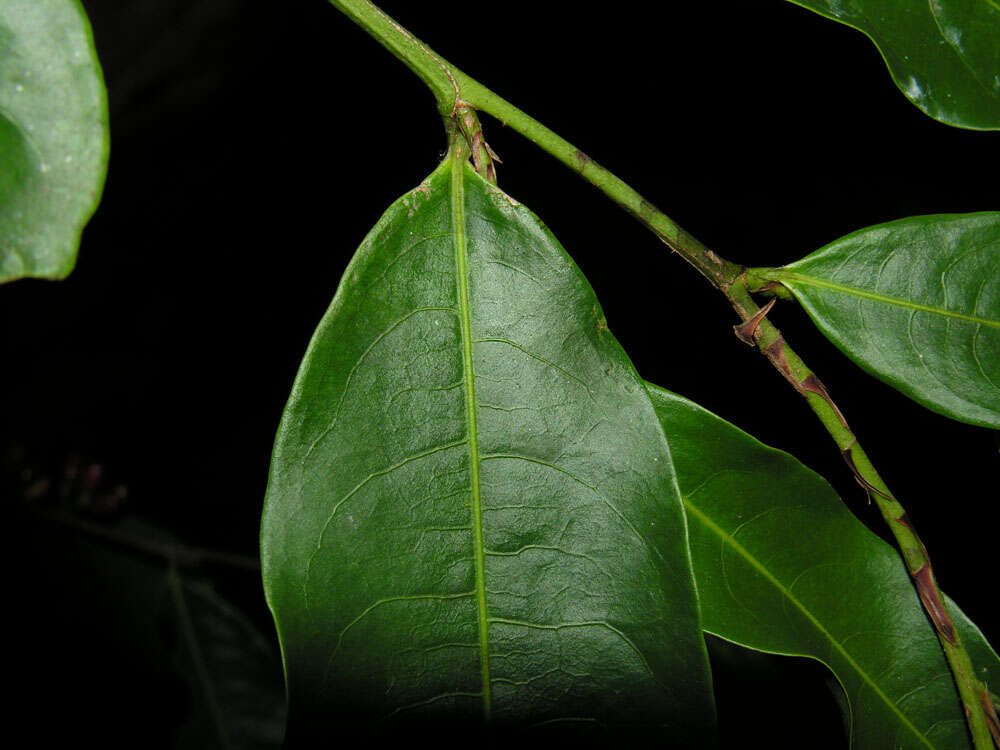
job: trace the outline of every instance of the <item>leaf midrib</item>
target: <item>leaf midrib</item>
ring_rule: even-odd
[[[483,708],[485,719],[489,721],[491,710],[490,669],[488,643],[488,616],[486,604],[485,573],[485,551],[483,538],[480,475],[480,463],[472,350],[471,317],[469,299],[465,216],[464,163],[459,148],[454,148],[450,157],[451,173],[451,219],[454,238],[459,312],[462,344],[463,370],[470,465],[470,475],[476,594]]]
[[[994,328],[1000,328],[1000,320],[996,320],[933,306],[840,284],[795,272],[782,272],[777,275],[777,279],[782,282],[798,283],[851,295],[904,308],[928,313]]]
[[[853,659],[849,653],[798,598],[744,547],[732,536],[694,505],[689,496],[682,494],[682,500],[687,511],[692,514],[713,533],[717,536],[761,575],[774,585],[777,590],[806,617],[817,630],[845,660],[872,690],[899,718],[901,723],[910,730],[926,746],[930,748],[935,747],[912,723],[895,702],[891,700],[865,670]],[[852,706],[852,713],[857,708]]]

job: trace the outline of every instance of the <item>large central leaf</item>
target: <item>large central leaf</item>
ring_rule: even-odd
[[[277,437],[262,528],[264,581],[283,647],[290,700],[290,737],[445,718],[504,726],[615,727],[615,732],[654,729],[692,746],[710,738],[714,712],[686,542],[686,532],[668,448],[642,383],[607,327],[595,295],[575,265],[535,216],[451,157],[426,182],[391,207],[361,245],[308,349]]]

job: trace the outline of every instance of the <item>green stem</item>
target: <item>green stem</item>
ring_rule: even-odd
[[[755,317],[762,311],[757,307],[744,284],[735,284],[729,295],[731,303],[744,317],[745,325],[736,327],[739,336],[759,349],[798,392],[806,398],[808,404],[837,445],[854,476],[875,503],[894,536],[909,574],[938,637],[959,693],[975,749],[988,750],[994,747],[991,731],[991,720],[996,727],[996,717],[985,686],[979,679],[950,616],[945,599],[937,584],[926,548],[917,534],[904,509],[880,476],[841,412],[817,376],[785,341],[779,329],[764,317]]]
[[[742,267],[721,260],[623,181],[557,134],[464,73],[435,52],[368,0],[329,0],[333,5],[341,10],[408,66],[433,91],[442,115],[453,118],[465,107],[470,106],[493,116],[531,141],[598,188],[616,203],[638,219],[699,270],[714,284],[721,267],[730,284],[740,274]]]
[[[743,322],[736,332],[746,342],[756,346],[803,397],[832,437],[860,483],[873,498],[896,539],[907,568],[939,638],[959,692],[975,748],[985,750],[994,747],[985,710],[989,707],[988,693],[975,674],[972,664],[952,623],[942,595],[934,579],[927,552],[898,501],[891,494],[819,379],[787,343],[778,329],[765,318],[767,309],[758,306],[748,290],[743,268],[716,255],[641,196],[637,191],[564,139],[446,61],[368,0],[329,0],[413,70],[433,91],[442,115],[461,122],[460,115],[472,107],[490,114],[572,169],[654,232],[660,239],[695,268],[725,296]],[[478,122],[462,128],[467,140],[478,127]]]
[[[408,31],[368,0],[331,0],[332,4],[349,17],[405,64],[428,86],[435,97],[442,115],[452,116],[458,108],[460,97],[459,85],[454,75],[455,68],[440,58]]]

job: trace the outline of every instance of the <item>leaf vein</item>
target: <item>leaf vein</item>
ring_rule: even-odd
[[[874,682],[872,678],[851,655],[823,625],[811,611],[796,597],[761,563],[733,537],[713,521],[686,497],[682,497],[685,507],[715,535],[728,545],[762,576],[766,579],[803,614],[830,645],[831,649],[836,650],[846,662],[882,701],[888,707],[899,717],[901,723],[909,729],[926,747],[934,747],[927,738],[910,720],[897,704]]]
[[[779,277],[784,281],[809,285],[834,291],[912,310],[946,317],[995,328],[1000,328],[1000,319],[994,319],[933,306],[883,294],[869,291],[797,273],[787,272],[782,272]]]
[[[368,475],[334,504],[329,515],[318,536],[316,546],[307,563],[303,585],[303,591],[306,609],[309,609],[309,582],[314,561],[324,543],[324,537],[340,507],[373,479],[386,475],[416,460],[422,459],[453,448],[459,447],[467,443],[467,437],[447,444],[434,447],[422,452],[408,456],[400,461],[386,468],[372,472]]]
[[[341,410],[353,378],[362,363],[379,343],[388,335],[408,319],[419,313],[437,311],[460,312],[454,308],[444,307],[421,307],[411,311],[397,320],[375,337],[371,343],[354,363],[345,379],[343,388],[334,411],[334,415],[327,427],[313,440],[299,464],[303,467],[317,446],[334,428],[339,419]]]

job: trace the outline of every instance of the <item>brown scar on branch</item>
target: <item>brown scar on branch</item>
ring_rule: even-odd
[[[578,149],[574,149],[574,156],[577,162],[577,171],[582,173],[587,165],[592,162],[591,158],[583,152]]]
[[[904,513],[893,520],[905,527],[915,534],[915,530],[906,513]]]
[[[487,166],[486,175],[488,181],[495,184],[497,180],[496,164],[502,164],[502,161],[482,135],[481,128],[477,133],[479,140],[479,145],[489,156],[490,162]],[[474,149],[474,159],[478,163],[481,159],[481,155],[478,149]],[[481,166],[477,163],[477,172]]]
[[[483,170],[482,166],[482,150],[483,142],[482,131],[478,129],[472,132],[470,145],[475,169],[477,173],[482,174]]]
[[[1000,723],[988,689],[984,686],[980,691],[980,699],[987,721],[988,727],[995,744],[1000,748]]]
[[[783,336],[779,335],[776,340],[762,350],[776,368],[782,375],[800,394],[804,395],[804,391],[792,372],[784,353],[784,343]]]
[[[957,640],[953,623],[946,611],[933,578],[930,562],[926,562],[915,571],[910,572],[923,605],[938,632],[952,645],[957,645]],[[905,526],[914,536],[925,559],[930,559],[926,548],[905,513],[893,520],[901,525]]]
[[[952,645],[957,645],[957,640],[954,625],[946,611],[938,593],[929,564],[925,564],[911,574],[921,600],[936,629],[947,642]]]
[[[917,533],[915,528],[909,519],[905,511],[903,514],[895,519],[894,520],[901,525],[905,526],[911,533],[919,545],[922,554],[925,559],[929,560],[929,554],[921,538]]]
[[[780,282],[774,281],[770,281],[760,287],[751,289],[748,287],[749,291],[757,293],[762,292],[766,292],[775,288],[781,286]],[[745,275],[744,278],[745,281]]]
[[[823,398],[836,414],[845,429],[851,430],[842,412],[833,400],[825,386],[814,373],[810,373],[806,378],[801,381],[801,386],[803,390],[816,394]],[[777,298],[772,298],[772,301]]]
[[[755,346],[755,336],[758,326],[776,302],[776,298],[772,298],[769,302],[754,315],[743,323],[734,327],[734,333],[741,341],[749,346]]]
[[[475,108],[461,100],[457,100],[452,115],[460,117],[460,127],[469,142],[474,167],[477,173],[484,176],[491,183],[496,183],[496,170],[495,163],[502,163],[493,150],[486,141],[475,114]],[[484,151],[488,159],[484,169]]]
[[[490,156],[492,160],[498,163],[503,163],[502,159],[498,155],[490,146],[484,139],[482,143],[485,149]]]
[[[724,261],[720,257],[710,250],[706,250],[706,257],[713,263],[720,267],[720,268],[724,266]]]
[[[888,494],[880,490],[868,481],[860,472],[857,468],[853,460],[852,453],[852,449],[856,439],[850,445],[841,452],[842,457],[849,468],[858,484],[865,490],[868,495],[869,504],[871,501],[871,493],[877,494],[888,500],[894,499]]]

